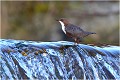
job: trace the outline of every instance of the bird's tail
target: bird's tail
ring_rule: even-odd
[[[97,34],[95,32],[91,32],[91,34]]]
[[[97,34],[94,32],[87,32],[87,34]]]

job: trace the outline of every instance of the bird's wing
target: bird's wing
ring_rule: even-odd
[[[73,34],[78,34],[82,32],[84,32],[82,28],[81,30],[81,28],[76,26],[72,24],[70,24],[65,27],[66,29],[65,28],[66,32]]]

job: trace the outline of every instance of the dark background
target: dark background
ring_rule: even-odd
[[[101,43],[106,44],[119,45],[119,2],[115,1],[55,1],[57,2],[53,1],[1,1],[1,38],[10,39],[21,39],[26,40],[45,41],[61,41],[66,40],[71,41],[62,31],[60,23],[59,23],[54,20],[61,18],[68,18],[70,22],[76,25],[81,26],[83,27],[80,27],[86,31],[95,32],[98,34],[86,37],[83,43]]]

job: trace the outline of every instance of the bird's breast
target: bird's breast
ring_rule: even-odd
[[[63,32],[66,34],[65,27],[64,23],[61,21],[59,21],[62,27]]]

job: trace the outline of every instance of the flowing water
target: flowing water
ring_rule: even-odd
[[[119,80],[120,78],[120,59],[119,61],[120,56],[119,52],[120,50],[120,46],[112,46],[110,45],[106,47],[101,47],[86,45],[82,44],[76,45],[75,46],[73,42],[62,41],[56,42],[38,42],[30,41],[18,40],[14,40],[0,39],[0,80],[6,80],[6,79],[10,80],[17,79],[17,80],[22,79],[27,79],[34,80],[32,79],[43,80],[47,80],[45,79],[52,80],[56,80],[60,79],[65,80],[71,79],[75,80],[82,79],[87,80],[85,79],[94,80],[98,80],[115,79]]]

